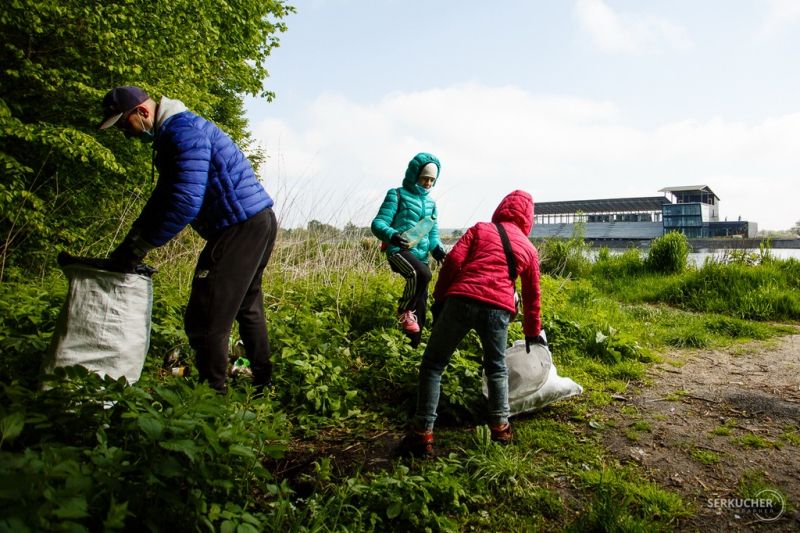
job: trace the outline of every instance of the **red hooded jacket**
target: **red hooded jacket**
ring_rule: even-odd
[[[534,204],[531,195],[524,191],[516,190],[503,199],[492,216],[492,223],[480,222],[471,227],[460,239],[447,255],[437,281],[433,295],[435,300],[441,301],[450,296],[463,296],[514,312],[514,285],[510,279],[508,266],[501,238],[494,223],[501,223],[506,231],[516,262],[518,275],[521,281],[523,312],[523,331],[526,336],[537,337],[541,330],[539,254],[528,238],[533,224]]]

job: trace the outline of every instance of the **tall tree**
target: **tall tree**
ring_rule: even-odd
[[[268,75],[265,60],[279,43],[278,34],[287,30],[283,20],[295,10],[283,0],[172,0],[168,2],[134,2],[127,0],[9,0],[0,4],[0,31],[4,37],[0,57],[0,281],[8,264],[30,269],[52,255],[53,246],[77,245],[89,248],[111,238],[126,205],[139,202],[150,185],[150,151],[146,148],[123,140],[120,135],[100,134],[96,131],[102,97],[113,85],[140,85],[156,98],[161,94],[181,99],[193,110],[220,124],[235,140],[247,145],[249,141],[242,100],[245,93],[271,100],[273,94],[262,86]]]

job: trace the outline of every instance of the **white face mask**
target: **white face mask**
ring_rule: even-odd
[[[136,115],[140,117],[139,118],[142,128],[142,131],[138,137],[141,141],[145,143],[149,143],[153,142],[155,135],[152,126],[149,130],[145,130],[143,121],[140,115]]]
[[[419,177],[418,180],[417,185],[422,188],[428,190],[428,189],[432,188],[435,183],[435,178],[433,179]]]

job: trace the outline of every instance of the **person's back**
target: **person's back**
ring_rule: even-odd
[[[215,232],[243,221],[273,205],[273,200],[263,188],[246,156],[220,128],[211,122],[185,109],[171,115],[169,111],[171,100],[162,98],[156,123],[158,127],[154,142],[155,164],[159,171],[159,185],[134,226],[140,227],[144,238],[156,246],[168,241],[189,223],[205,239]]]
[[[526,336],[538,337],[541,327],[539,292],[539,275],[538,252],[528,238],[533,222],[533,201],[529,194],[523,191],[514,191],[505,197],[497,207],[492,217],[492,222],[479,222],[469,228],[449,253],[441,271],[434,289],[434,300],[443,301],[450,296],[463,296],[513,312],[517,311],[514,299],[514,284],[509,277],[508,263],[502,241],[496,224],[502,224],[510,242],[521,284],[523,309],[523,325]]]
[[[466,232],[447,255],[434,290],[434,326],[420,366],[416,412],[409,431],[401,444],[401,451],[414,455],[429,455],[433,453],[433,430],[439,399],[442,374],[459,343],[471,329],[477,333],[483,349],[483,366],[489,391],[488,418],[492,440],[502,444],[511,443],[512,433],[509,422],[508,387],[508,373],[505,361],[508,326],[516,311],[515,298],[515,280],[517,273],[521,278],[523,297],[523,326],[527,346],[532,342],[546,343],[540,335],[541,327],[538,259],[536,249],[527,238],[533,223],[533,199],[525,191],[513,191],[502,200],[489,223],[477,223]],[[508,252],[503,241],[503,232],[508,236]]]

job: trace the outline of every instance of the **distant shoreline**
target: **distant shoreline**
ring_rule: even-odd
[[[696,239],[687,239],[693,251],[737,249],[759,249],[760,245],[769,241],[770,248],[777,249],[800,249],[800,239],[783,239],[749,238],[745,239],[721,238],[716,239],[708,238],[698,238]],[[621,248],[625,249],[633,247],[644,249],[649,248],[652,241],[645,239],[626,239],[604,240],[595,239],[585,241],[595,247],[607,247],[613,249]]]
[[[693,251],[739,249],[758,249],[762,242],[769,241],[770,247],[774,249],[800,249],[800,238],[792,239],[744,238],[740,239],[730,238],[700,238],[696,239],[687,239]],[[633,247],[641,249],[648,249],[652,241],[647,239],[587,239],[586,242],[596,248],[605,247],[612,249],[625,249]],[[447,244],[454,244],[459,238],[447,235],[442,240]],[[546,239],[533,239],[535,243],[548,240]]]

